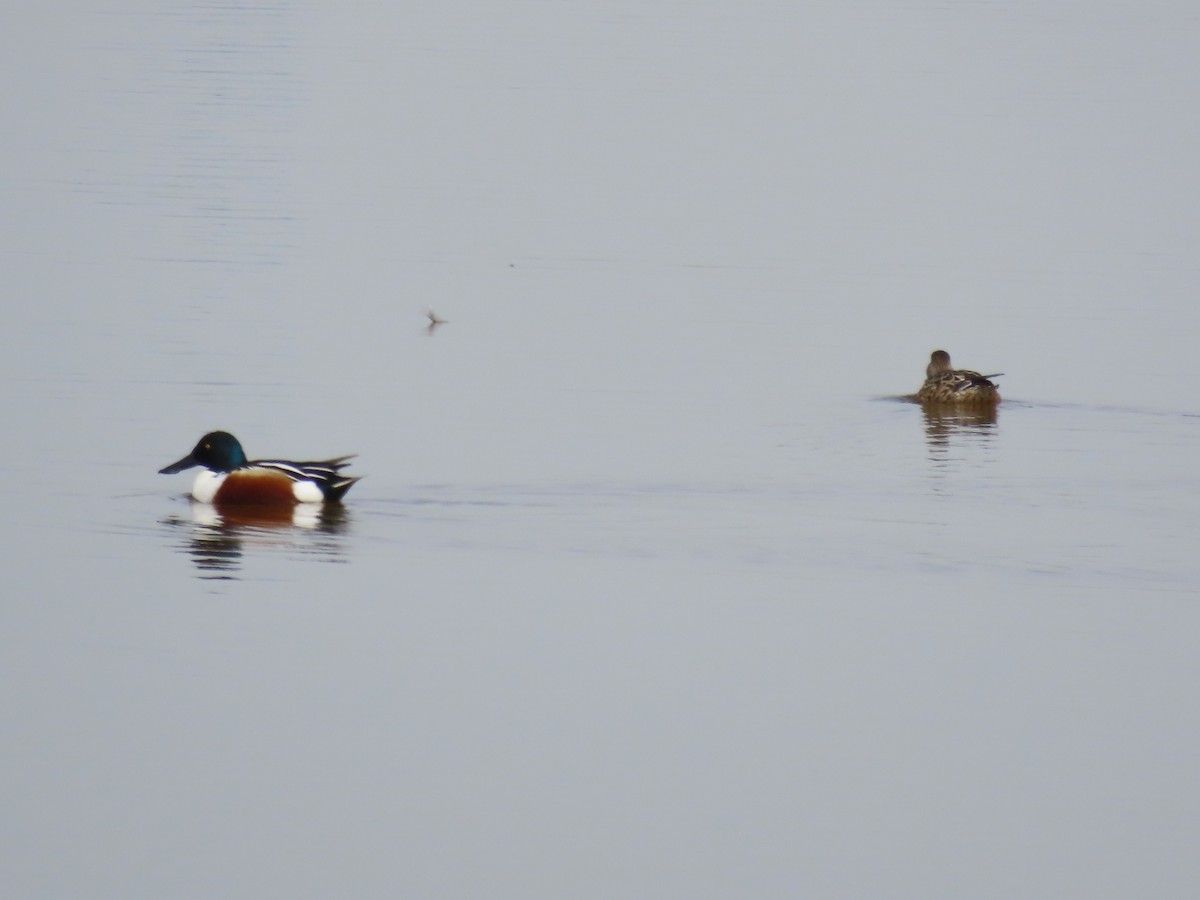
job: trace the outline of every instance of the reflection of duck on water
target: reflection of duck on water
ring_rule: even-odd
[[[952,437],[956,435],[966,435],[969,443],[972,437],[988,439],[994,433],[999,413],[995,405],[953,407],[948,405],[924,404],[922,410],[925,422],[925,436],[931,450],[943,450],[949,446]]]
[[[1001,373],[986,376],[971,370],[959,370],[952,367],[950,355],[945,350],[937,350],[932,353],[926,372],[926,379],[914,399],[923,404],[942,404],[954,407],[993,407],[1000,402],[998,388],[990,379],[998,377]]]
[[[296,504],[290,507],[258,505],[192,502],[192,522],[196,525],[228,532],[254,530],[261,532],[282,531],[294,528],[332,532],[340,531],[347,521],[347,509],[341,504]]]
[[[348,522],[348,513],[341,504],[296,504],[291,507],[232,504],[213,504],[192,502],[190,517],[174,516],[164,520],[163,524],[190,529],[181,549],[191,557],[202,578],[234,578],[248,549],[281,550],[289,554],[333,562],[344,561],[345,553],[341,536]]]

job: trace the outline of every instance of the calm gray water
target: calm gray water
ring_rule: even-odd
[[[1200,879],[1198,458],[1200,413],[1196,390],[1200,13],[1192,3],[482,2],[319,4],[115,0],[0,15],[2,352],[7,506],[0,695],[4,753],[0,879],[10,897],[457,897],[1186,898]],[[155,474],[214,427],[234,431],[252,456],[320,457],[355,452],[361,481],[338,514],[287,521],[224,521],[185,499],[190,477]],[[933,419],[908,402],[934,348],[1000,378],[1005,401],[994,420]],[[427,308],[449,321],[428,335]]]

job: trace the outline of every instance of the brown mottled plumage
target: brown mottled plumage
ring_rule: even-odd
[[[928,404],[945,404],[985,406],[999,404],[1000,398],[997,387],[990,379],[1004,373],[998,373],[986,376],[974,371],[953,369],[950,356],[945,350],[933,351],[926,373],[926,380],[916,395],[917,402]]]

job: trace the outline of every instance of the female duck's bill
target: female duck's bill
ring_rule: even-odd
[[[926,380],[916,395],[916,401],[926,404],[949,404],[958,405],[993,406],[1001,402],[997,385],[990,380],[1004,373],[998,373],[986,376],[971,370],[958,370],[953,368],[950,355],[945,350],[935,350],[931,355],[926,371]]]
[[[194,499],[203,502],[223,504],[279,505],[301,503],[338,502],[359,478],[342,475],[341,471],[353,456],[345,456],[326,460],[302,462],[274,459],[248,461],[239,441],[229,432],[215,431],[202,437],[189,454],[160,470],[160,474],[173,474],[199,465],[203,470],[196,477],[191,493]]]

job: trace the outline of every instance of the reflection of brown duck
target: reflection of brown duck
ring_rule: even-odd
[[[252,531],[260,535],[297,529],[335,534],[343,530],[348,520],[346,509],[342,504],[297,504],[291,507],[216,502],[212,504],[192,502],[192,522],[205,529],[226,534],[242,534]]]
[[[946,449],[954,435],[966,435],[968,441],[980,438],[986,439],[994,431],[997,424],[998,412],[995,405],[955,406],[928,403],[923,405],[926,438],[931,450]]]
[[[180,517],[165,518],[163,524],[189,528],[189,534],[182,548],[192,557],[201,578],[235,579],[247,548],[274,546],[308,557],[334,562],[344,561],[345,553],[340,536],[348,524],[348,513],[342,504],[295,504],[292,508],[238,504],[209,504],[192,502],[190,520]]]
[[[997,377],[1000,373],[986,376],[972,370],[957,370],[952,367],[950,355],[944,350],[933,351],[927,370],[925,382],[916,395],[916,400],[924,404],[983,407],[993,407],[1001,401],[997,386],[989,379]]]

